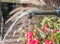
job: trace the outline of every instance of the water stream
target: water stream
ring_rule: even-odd
[[[30,21],[32,20],[28,19],[28,33],[30,30]]]
[[[17,23],[20,19],[21,18],[26,15],[28,14],[28,12],[24,12],[26,13],[23,13],[19,16],[18,17],[11,25],[8,29],[3,39],[3,41],[6,39],[7,35],[11,32],[13,28]]]

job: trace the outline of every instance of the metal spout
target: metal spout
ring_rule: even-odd
[[[53,10],[55,11],[47,10],[42,10],[38,11],[32,11],[29,13],[30,17],[28,18],[31,18],[35,15],[54,15],[59,16],[60,14],[60,10]]]

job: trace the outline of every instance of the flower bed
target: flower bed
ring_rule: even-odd
[[[56,19],[54,18],[56,17],[53,17],[49,18],[45,17],[40,24],[40,26],[36,25],[33,26],[31,25],[29,30],[28,31],[22,30],[20,31],[24,34],[21,36],[25,36],[23,37],[19,37],[18,39],[23,42],[20,43],[23,44],[60,44],[60,29],[59,31],[60,27],[60,18]]]

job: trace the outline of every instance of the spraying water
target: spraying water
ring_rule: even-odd
[[[29,28],[28,33],[30,29],[30,19],[28,19],[28,30]]]
[[[8,29],[3,39],[4,41],[5,39],[10,32],[20,19],[26,15],[30,14],[30,13],[32,10],[33,9],[29,10],[23,13],[17,17],[17,18]],[[29,20],[29,23],[28,26],[30,30],[30,18]],[[28,29],[28,31],[29,31],[29,30]]]
[[[23,13],[20,15],[18,17],[12,24],[8,29],[3,39],[4,41],[6,37],[16,24],[17,23],[19,19],[28,14],[28,12],[24,12],[26,13]]]

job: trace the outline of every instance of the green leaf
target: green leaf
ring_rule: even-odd
[[[17,38],[21,41],[26,39],[27,38],[21,37]]]
[[[56,36],[57,40],[60,41],[60,33],[57,33]]]
[[[43,41],[41,41],[40,44],[43,44]]]
[[[55,44],[59,44],[59,41],[57,39]]]

